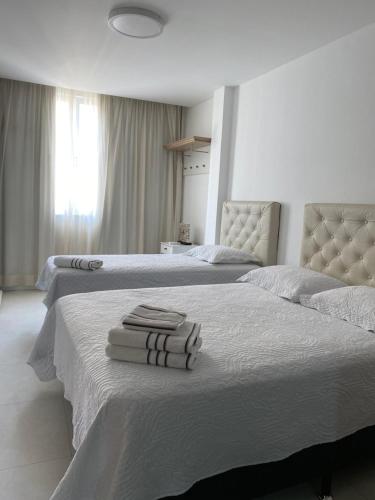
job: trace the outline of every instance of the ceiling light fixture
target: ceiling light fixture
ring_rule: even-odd
[[[165,22],[160,15],[150,10],[136,7],[119,7],[110,11],[108,18],[108,23],[111,28],[119,33],[130,37],[139,38],[150,38],[158,36],[162,33]]]

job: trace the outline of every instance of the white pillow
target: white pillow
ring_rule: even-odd
[[[220,264],[228,263],[232,264],[249,263],[259,263],[259,259],[255,256],[249,253],[233,248],[222,245],[202,245],[194,248],[185,253],[185,255],[191,256],[203,261],[213,264]]]
[[[310,296],[302,296],[300,301],[302,305],[315,309],[323,313],[346,321],[369,331],[375,331],[375,289],[367,286],[351,286],[333,290],[326,291]]]
[[[299,302],[300,296],[305,295],[309,296],[322,291],[346,286],[343,282],[328,276],[305,268],[285,265],[276,265],[257,269],[251,271],[236,280],[242,282],[247,282],[265,289],[280,297],[288,299],[293,302]]]

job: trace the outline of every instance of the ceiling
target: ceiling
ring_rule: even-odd
[[[375,0],[153,0],[148,3],[107,0],[0,0],[0,76],[10,78],[52,85],[183,105],[192,105],[210,97],[215,89],[223,85],[235,85],[250,79],[375,21]],[[107,15],[111,8],[121,5],[134,5],[153,8],[169,20],[160,38],[144,40],[131,39],[111,31],[107,25]]]

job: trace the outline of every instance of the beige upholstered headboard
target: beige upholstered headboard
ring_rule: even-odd
[[[273,202],[231,201],[226,201],[223,205],[221,227],[220,244],[243,250],[252,253],[258,257],[263,265],[271,265],[276,264],[279,226],[280,208],[280,203]]]
[[[375,286],[375,205],[333,204],[309,204],[305,206],[301,261],[302,266],[333,276],[351,285],[364,285]]]

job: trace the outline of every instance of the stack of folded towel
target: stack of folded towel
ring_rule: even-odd
[[[185,313],[160,308],[143,304],[134,308],[132,312],[122,319],[122,326],[114,328],[109,331],[106,353],[108,357],[118,360],[168,367],[192,370],[196,362],[198,352],[202,344],[202,340],[200,336],[200,324],[187,321]]]
[[[54,258],[54,262],[55,266],[59,267],[70,268],[85,270],[93,271],[98,269],[103,266],[103,261],[99,260],[91,260],[86,258],[67,256],[58,256]]]

